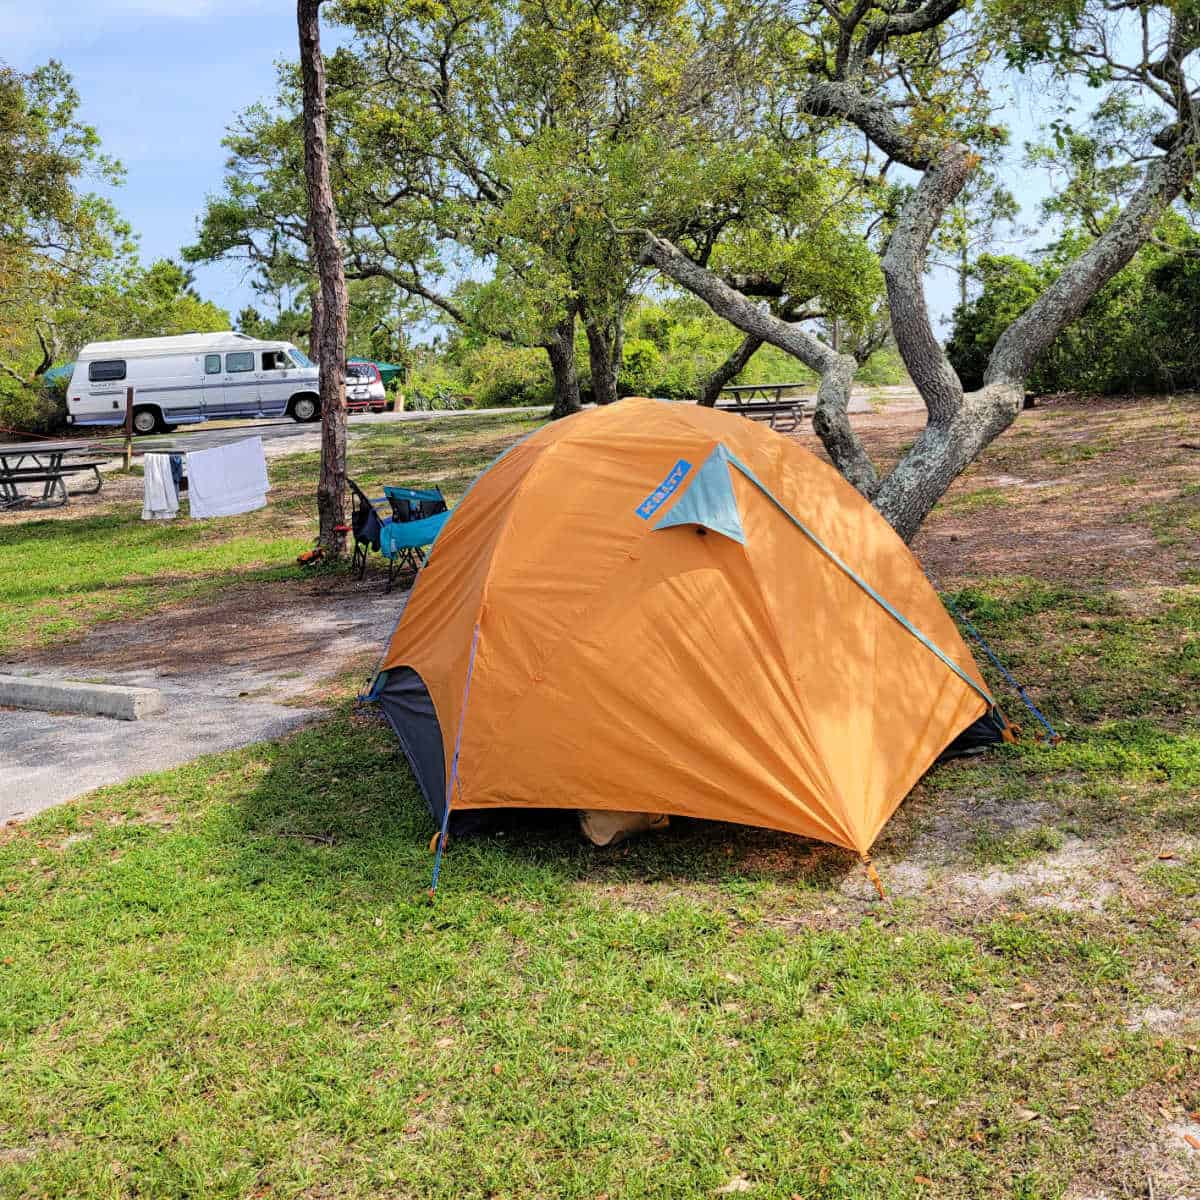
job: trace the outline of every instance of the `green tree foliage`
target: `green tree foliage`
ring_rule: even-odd
[[[348,281],[347,357],[406,364],[411,358],[407,329],[420,315],[404,294],[384,280],[368,279]],[[307,293],[285,290],[273,296],[264,296],[264,311],[254,306],[247,306],[237,315],[237,328],[242,332],[258,337],[292,342],[313,353],[310,343],[312,320],[311,305]]]
[[[993,347],[1001,334],[1041,293],[1047,281],[1036,265],[1015,256],[983,255],[971,271],[982,286],[980,296],[954,309],[952,333],[947,343],[947,354],[965,389],[974,390],[983,386],[984,373]]]
[[[636,300],[627,308],[623,323],[623,356],[620,391],[624,395],[648,395],[683,400],[695,397],[704,379],[730,354],[740,339],[736,331],[691,296],[654,301]],[[498,341],[455,332],[446,344],[422,350],[412,377],[412,390],[425,398],[443,394],[468,399],[476,407],[550,404],[553,383],[545,357],[531,349],[508,346]],[[731,382],[742,383],[799,383],[815,387],[816,376],[778,348],[765,346]],[[860,381],[871,384],[903,383],[905,376],[894,350],[884,349],[873,355],[860,371]],[[577,330],[575,350],[577,367],[585,397],[592,391],[588,350],[583,330]]]
[[[85,189],[89,181],[116,183],[122,178],[119,165],[102,155],[96,131],[78,119],[79,98],[65,70],[53,61],[24,75],[0,63],[0,372],[3,401],[32,393],[64,347],[67,325],[102,302],[105,294],[121,284],[132,254],[130,231],[109,203]]]
[[[1163,392],[1200,389],[1200,237],[1175,222],[1174,239],[1145,246],[1131,263],[1103,286],[1081,314],[1057,338],[1032,372],[1028,388],[1035,394],[1072,391],[1112,394]],[[1012,256],[983,256],[975,272],[983,288],[977,297],[956,310],[947,353],[967,388],[980,386],[988,356],[1003,330],[1045,290],[1076,252],[1068,243],[1036,263]]]
[[[769,268],[772,288],[853,323],[877,307],[883,286],[874,254],[849,232],[862,218],[863,203],[849,163],[856,150],[835,144],[818,149],[809,138],[764,138],[756,88],[785,68],[772,26],[739,8],[639,0],[473,0],[450,7],[418,0],[345,0],[331,10],[352,28],[354,43],[329,59],[330,113],[339,217],[349,278],[386,280],[480,337],[497,337],[515,346],[546,346],[582,325],[589,341],[589,370],[622,363],[623,314],[646,274],[625,227],[648,225],[679,238],[698,256],[731,273],[751,259],[761,278]],[[295,74],[285,67],[275,99],[245,112],[227,139],[230,156],[225,191],[210,202],[192,258],[241,257],[251,261],[265,290],[305,285],[308,252],[296,171],[299,160]]]
[[[1026,166],[1047,172],[1052,190],[1040,207],[1044,225],[1063,232],[1030,261],[1014,256],[983,256],[971,271],[982,288],[978,297],[957,307],[947,353],[967,389],[981,386],[988,358],[1002,331],[1041,296],[1115,222],[1140,178],[1141,164],[1130,157],[1130,147],[1146,144],[1156,126],[1128,89],[1114,89],[1104,96],[1082,127],[1074,128],[1064,114],[1045,127],[1042,141],[1026,146]],[[1163,391],[1200,386],[1200,320],[1196,315],[1197,283],[1200,279],[1200,237],[1192,231],[1194,212],[1188,201],[1162,215],[1152,236],[1125,267],[1106,281],[1075,320],[1065,327],[1035,365],[1026,384],[1031,392],[1083,391],[1108,394]]]
[[[52,62],[24,75],[0,64],[0,424],[30,428],[52,428],[62,418],[62,393],[50,394],[41,381],[46,371],[88,341],[224,329],[229,327],[229,315],[197,296],[190,275],[177,264],[163,260],[144,268],[138,263],[132,232],[111,204],[87,189],[90,183],[120,183],[121,166],[103,154],[96,130],[78,120],[79,96],[62,65]]]
[[[75,342],[124,338],[161,337],[190,333],[219,332],[230,328],[229,313],[197,294],[191,272],[172,260],[160,259],[144,269],[136,267],[130,271],[124,286],[110,295],[103,306],[91,311],[75,332]]]

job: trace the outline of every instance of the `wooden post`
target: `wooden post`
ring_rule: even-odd
[[[125,447],[124,454],[124,471],[130,474],[132,466],[133,405],[134,395],[134,388],[130,385],[126,390],[126,406],[124,428]]]

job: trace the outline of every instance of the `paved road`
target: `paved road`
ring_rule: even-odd
[[[320,715],[316,710],[265,701],[213,694],[208,688],[180,687],[169,688],[160,686],[168,707],[164,715],[131,722],[108,719],[0,708],[0,770],[5,784],[0,790],[0,826],[9,820],[23,820],[47,808],[104,785],[121,782],[133,776],[176,766],[204,754],[228,750],[262,740],[277,738]],[[125,676],[112,676],[111,682],[130,682]]]
[[[194,611],[194,623],[225,639],[228,663],[180,666],[158,639],[158,617],[100,628],[85,642],[63,648],[63,657],[77,656],[76,666],[50,665],[27,659],[0,665],[1,672],[159,688],[167,705],[163,712],[135,721],[0,708],[0,823],[24,819],[93,789],[189,762],[197,757],[280,737],[328,712],[307,705],[308,693],[357,659],[381,655],[408,595],[374,590],[318,601],[281,597],[274,609],[269,602],[252,624],[232,617],[220,601]],[[305,623],[300,654],[254,654],[253,647],[267,625],[276,645],[281,629],[294,629],[298,621]],[[118,648],[123,659],[151,664],[138,669],[96,666],[94,653],[111,655]],[[239,662],[238,639],[246,645],[246,659]]]
[[[261,437],[268,446],[268,457],[296,450],[314,449],[319,442],[319,425],[299,423],[287,418],[205,423],[192,427],[183,427],[173,434],[139,437],[134,440],[135,453],[174,451],[181,452],[210,448],[253,436]],[[380,414],[354,414],[347,417],[350,433],[372,426],[427,421],[433,419],[469,419],[473,417],[516,417],[520,415],[541,416],[550,412],[549,405],[525,408],[505,408],[388,412]],[[874,410],[867,397],[873,391],[884,393],[908,393],[909,388],[882,388],[868,390],[858,389],[852,394],[848,407],[850,414],[870,413]]]
[[[169,450],[184,451],[205,449],[257,435],[267,442],[309,438],[321,428],[317,423],[299,423],[287,418],[269,420],[207,423],[190,428],[182,428],[173,434],[137,438],[134,443],[135,451],[140,453]],[[527,415],[546,415],[550,410],[548,406],[539,407],[390,412],[379,414],[353,414],[348,417],[348,426],[351,431],[371,426],[425,421],[436,418],[456,419]]]

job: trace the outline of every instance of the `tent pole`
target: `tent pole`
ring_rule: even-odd
[[[448,825],[452,795],[457,779],[462,734],[479,638],[480,627],[478,621],[474,628],[467,674],[464,684],[463,698],[455,741],[450,774],[447,783],[443,817],[440,833],[437,837],[436,853],[429,894],[431,901],[435,898],[443,855],[448,839]]]

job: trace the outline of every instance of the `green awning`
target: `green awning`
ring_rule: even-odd
[[[386,385],[404,374],[405,368],[401,365],[392,364],[359,358],[350,358],[347,362],[360,363],[372,363],[379,370],[382,381]]]

